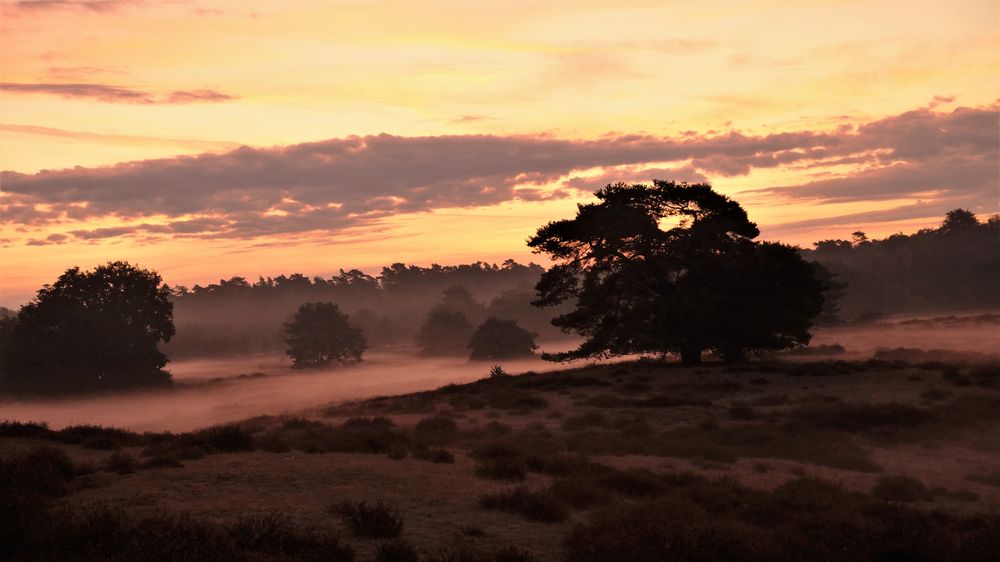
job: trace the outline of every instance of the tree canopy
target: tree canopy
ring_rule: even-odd
[[[840,302],[840,320],[854,321],[877,317],[884,314],[994,309],[1000,307],[1000,293],[997,289],[997,280],[1000,276],[1000,216],[995,215],[982,221],[968,210],[954,209],[945,215],[939,228],[926,228],[912,234],[894,234],[882,239],[865,238],[863,242],[833,239],[816,242],[813,250],[803,252],[806,257],[824,265],[838,282],[847,284]]]
[[[475,360],[498,359],[505,359],[532,356],[538,347],[535,341],[537,335],[523,328],[514,320],[489,317],[475,330],[469,340],[468,347],[471,351],[470,358]]]
[[[319,368],[334,364],[351,364],[360,362],[367,345],[361,330],[351,324],[349,317],[335,304],[326,302],[302,303],[291,320],[285,324],[287,348],[286,354],[293,360],[293,368]]]
[[[437,304],[428,314],[421,326],[417,336],[417,343],[422,354],[436,356],[463,355],[467,353],[467,344],[474,328],[463,313],[449,309]]]
[[[706,349],[734,360],[756,350],[779,349],[809,342],[811,321],[821,311],[823,287],[812,268],[793,247],[753,241],[760,233],[740,205],[706,185],[654,180],[653,185],[613,183],[595,193],[600,202],[578,206],[576,218],[552,222],[540,228],[528,244],[537,252],[548,254],[556,263],[544,273],[536,287],[538,306],[551,306],[571,301],[576,308],[555,318],[552,324],[587,337],[575,351],[544,355],[553,360],[641,353],[679,353],[685,363],[697,363]]]
[[[13,325],[7,327],[5,358],[0,384],[7,391],[42,394],[83,392],[165,385],[172,380],[164,368],[168,359],[157,347],[159,342],[167,342],[174,335],[173,304],[168,300],[169,290],[156,272],[139,268],[123,261],[115,261],[85,272],[77,268],[68,269],[51,285],[43,286],[32,302],[21,308]]]

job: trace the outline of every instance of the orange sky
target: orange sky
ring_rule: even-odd
[[[532,258],[523,242],[542,222],[567,217],[604,181],[661,179],[706,180],[743,203],[766,237],[804,245],[862,228],[874,237],[936,225],[946,209],[963,206],[985,216],[998,211],[999,3],[987,2],[631,2],[458,1],[380,2],[63,0],[3,1],[0,16],[0,186],[0,305],[18,305],[68,267],[124,258],[159,270],[169,283],[207,283],[227,276],[288,273],[328,274],[342,267],[372,268],[398,260],[422,264]]]

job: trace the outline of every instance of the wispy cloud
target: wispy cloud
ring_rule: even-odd
[[[82,142],[92,143],[153,146],[172,146],[195,151],[210,151],[214,152],[238,148],[240,144],[235,142],[195,139],[155,137],[151,136],[88,132],[48,127],[18,124],[0,124],[0,129],[8,133],[52,137]]]
[[[229,102],[239,97],[206,89],[172,91],[159,95],[152,92],[115,85],[96,83],[24,83],[2,82],[0,86],[0,91],[18,94],[31,94],[54,95],[69,99],[87,99],[110,103],[145,104],[175,104]]]
[[[699,181],[716,176],[738,176],[759,169],[793,166],[830,175],[798,184],[743,193],[776,201],[855,202],[910,198],[971,205],[995,205],[1000,139],[996,126],[1000,104],[990,106],[939,112],[926,108],[829,131],[800,131],[766,135],[724,134],[663,137],[640,135],[611,136],[594,140],[570,140],[547,137],[470,135],[427,137],[371,136],[334,139],[275,148],[242,147],[225,153],[132,162],[98,168],[80,168],[24,174],[3,171],[2,209],[7,223],[43,230],[67,221],[114,219],[141,224],[97,229],[75,228],[69,232],[74,238],[91,240],[133,234],[241,238],[315,231],[338,232],[400,213],[422,212],[442,208],[487,206],[515,200],[533,201],[577,195],[613,181],[641,181],[656,178]],[[853,171],[843,172],[843,164],[853,162]]]
[[[146,3],[140,0],[20,0],[6,4],[14,6],[15,10],[26,11],[76,10],[100,13],[114,12],[124,8],[136,6]]]

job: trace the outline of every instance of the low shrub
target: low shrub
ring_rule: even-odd
[[[791,421],[822,429],[829,429],[857,433],[878,429],[888,429],[911,428],[928,422],[933,417],[929,411],[903,404],[891,403],[871,404],[867,403],[839,404],[819,405],[803,408],[798,408],[789,412],[788,417]]]
[[[415,547],[410,543],[403,539],[394,539],[392,541],[380,544],[376,549],[375,558],[375,562],[419,562],[419,556]]]
[[[527,475],[527,465],[523,458],[514,458],[501,457],[478,461],[475,468],[475,474],[477,477],[494,480],[515,481],[523,481]]]
[[[845,491],[834,484],[813,479],[792,480],[770,492],[750,489],[725,479],[714,481],[688,474],[673,475],[663,494],[655,499],[613,504],[594,513],[587,522],[573,526],[565,540],[565,559],[581,562],[628,560],[632,562],[762,560],[785,562],[804,560],[991,560],[1000,549],[1000,517],[990,514],[961,517],[918,511],[901,505],[881,502],[860,494]]]
[[[447,444],[452,442],[458,437],[458,427],[454,419],[444,416],[438,415],[421,419],[416,425],[413,432],[416,439],[422,442],[430,444]]]
[[[928,501],[933,499],[932,495],[922,482],[914,478],[907,476],[884,476],[879,478],[872,490],[872,496],[882,500],[898,502],[909,502]]]
[[[984,484],[1000,488],[1000,471],[983,474],[972,474],[966,477],[967,480]]]
[[[530,520],[544,522],[558,522],[565,521],[569,515],[568,508],[556,497],[546,492],[534,492],[523,486],[492,494],[483,495],[479,499],[480,506],[486,509],[500,510],[516,513]]]
[[[562,424],[563,431],[579,431],[593,427],[605,427],[609,425],[609,420],[601,413],[592,411],[579,415],[566,418]]]
[[[123,475],[134,473],[139,465],[138,461],[130,454],[122,452],[116,452],[105,459],[104,464],[105,470]]]
[[[393,507],[385,503],[381,499],[371,504],[365,501],[354,502],[344,501],[334,506],[330,509],[340,515],[345,524],[349,527],[354,535],[376,538],[392,538],[397,537],[401,534],[403,527],[403,520],[401,514]]]

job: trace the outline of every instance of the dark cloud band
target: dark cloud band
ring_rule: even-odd
[[[837,202],[922,197],[995,205],[1000,138],[996,126],[1000,105],[937,112],[926,108],[832,131],[803,131],[754,136],[732,132],[720,135],[686,134],[677,138],[634,135],[587,140],[567,140],[548,137],[471,135],[467,136],[405,137],[383,135],[334,139],[275,148],[242,147],[225,153],[132,162],[99,168],[83,168],[27,174],[2,172],[4,222],[50,229],[56,222],[115,217],[135,221],[166,216],[167,223],[145,223],[141,226],[70,232],[78,240],[137,234],[242,238],[312,231],[335,232],[393,214],[456,207],[484,206],[521,199],[530,201],[575,195],[615,180],[638,181],[659,177],[702,181],[707,177],[744,175],[754,169],[793,166],[814,172],[814,181],[749,192],[751,197]],[[833,165],[852,164],[853,172],[831,172]]]

